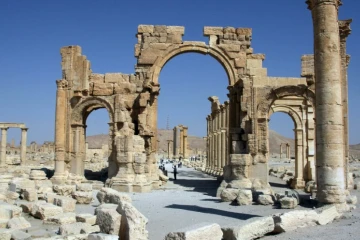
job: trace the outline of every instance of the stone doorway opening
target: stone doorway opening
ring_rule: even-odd
[[[105,108],[98,108],[100,109],[93,110],[85,116],[84,120],[85,132],[84,136],[85,138],[85,147],[84,170],[84,175],[87,180],[96,180],[104,182],[108,179],[108,171],[109,159],[111,152],[109,151],[110,147],[113,143],[109,136],[109,114]]]

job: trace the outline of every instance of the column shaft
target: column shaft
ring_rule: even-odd
[[[7,137],[7,132],[8,128],[2,128],[1,131],[2,136],[0,153],[0,165],[5,165],[6,163],[6,153]]]
[[[23,166],[26,162],[26,158],[27,144],[27,128],[22,128],[21,131],[22,129],[21,136],[21,153],[20,155],[21,163]]]
[[[316,122],[316,154],[317,184],[318,188],[317,195],[318,200],[323,203],[341,203],[345,202],[345,196],[344,191],[345,187],[344,164],[344,139],[341,137],[344,133],[342,110],[340,45],[338,18],[338,0],[311,0],[310,7],[312,11],[314,31],[315,73],[316,79],[315,85],[316,99],[316,110],[315,114]]]

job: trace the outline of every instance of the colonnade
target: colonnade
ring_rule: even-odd
[[[223,172],[223,167],[228,164],[229,151],[228,136],[229,102],[225,100],[224,104],[220,104],[220,103],[217,97],[213,96],[208,98],[211,103],[211,114],[207,116],[207,135],[206,139],[207,151],[207,158],[205,172],[218,176],[222,176]]]
[[[188,157],[188,127],[183,125],[177,125],[179,126],[175,126],[173,130],[173,157],[177,157],[182,156],[182,158],[187,159]],[[170,151],[170,143],[168,143],[168,151]],[[179,136],[178,138],[178,134],[180,132]],[[179,148],[178,146],[179,144]]]
[[[1,139],[0,156],[0,166],[6,164],[6,157],[7,137],[7,130],[10,128],[20,128],[21,130],[21,139],[20,156],[21,164],[23,164],[26,162],[27,140],[27,132],[28,128],[26,128],[25,124],[9,123],[0,123],[1,135],[2,135]]]
[[[280,159],[282,158],[283,148],[284,144],[286,148],[286,158],[289,159],[290,159],[290,147],[289,143],[281,143],[280,146]]]

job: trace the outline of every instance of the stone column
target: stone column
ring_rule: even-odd
[[[67,81],[65,80],[57,80],[56,82],[57,86],[56,103],[55,129],[55,172],[52,178],[55,181],[59,181],[64,180],[65,176],[65,141],[66,133],[65,135],[66,128],[66,124],[67,110],[66,112],[67,99],[66,95]]]
[[[222,154],[221,159],[221,163],[220,168],[221,166],[220,173],[223,174],[223,168],[226,164],[226,131],[227,130],[223,129],[221,131],[221,156]]]
[[[188,145],[188,128],[189,127],[185,126],[183,128],[183,155],[184,159],[187,158],[188,158],[188,151],[187,153]]]
[[[180,126],[180,140],[179,153],[180,155],[183,154],[183,147],[184,133],[183,126]],[[183,158],[185,157],[183,156],[182,156]]]
[[[174,157],[178,157],[177,147],[178,141],[178,129],[179,128],[175,127],[173,129],[173,155]]]
[[[282,149],[282,142],[280,145],[280,159],[282,159],[282,154],[283,150]]]
[[[292,187],[296,189],[304,188],[305,186],[305,182],[303,178],[303,172],[304,168],[303,159],[303,130],[301,129],[295,129],[295,177],[292,182]]]
[[[346,41],[351,32],[350,25],[352,21],[351,19],[349,20],[339,21],[340,44],[341,64],[341,82],[342,90],[341,88],[342,94],[343,111],[344,137],[344,155],[345,159],[344,160],[345,168],[346,188],[348,188],[348,174],[349,172],[348,168],[349,160],[349,137],[348,132],[349,134],[348,123],[348,80],[347,73],[348,65],[350,58],[346,52]]]
[[[22,128],[21,131],[21,153],[20,155],[21,163],[23,166],[26,162],[26,158],[27,144],[27,132],[28,128]]]
[[[1,128],[1,132],[2,136],[1,141],[0,158],[0,166],[2,165],[6,165],[6,153],[7,137],[7,132],[8,128],[7,127],[5,128]]]
[[[313,19],[314,33],[315,72],[316,80],[315,84],[316,100],[316,109],[315,113],[316,125],[316,158],[317,180],[317,198],[320,203],[344,203],[346,198],[345,193],[344,158],[344,139],[341,137],[344,133],[342,109],[341,83],[340,48],[338,17],[338,8],[340,4],[340,0],[308,0],[309,8],[312,12]]]
[[[167,140],[168,144],[167,148],[168,154],[168,159],[170,159],[170,153],[171,147],[170,149],[171,143],[172,142],[174,141],[171,140]]]
[[[290,146],[287,142],[286,147],[286,156],[289,160],[290,158]]]
[[[213,174],[215,173],[217,166],[217,139],[218,141],[217,137],[217,133],[215,131],[213,134],[213,158],[211,172]]]

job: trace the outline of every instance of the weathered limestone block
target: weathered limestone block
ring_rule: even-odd
[[[80,204],[89,204],[93,201],[92,190],[91,192],[87,192],[77,191],[73,194],[73,198],[75,198],[77,203]]]
[[[22,207],[22,212],[31,214],[32,209],[34,204],[39,203],[46,203],[46,202],[42,200],[34,202],[30,202],[23,200],[19,200],[21,201],[17,201],[16,205],[20,207],[21,209]]]
[[[261,195],[259,195],[257,199],[257,203],[263,205],[272,205],[274,204],[273,197],[271,195],[263,194]]]
[[[330,223],[335,219],[339,218],[340,216],[340,215],[337,210],[336,206],[332,205],[328,206],[326,206],[316,210],[319,216],[318,222],[316,222],[320,225],[326,225],[329,223]]]
[[[30,201],[28,202],[33,202],[38,200],[38,197],[36,189],[24,189],[22,193],[23,196],[25,200]]]
[[[136,85],[132,83],[128,82],[122,82],[120,83],[115,83],[113,87],[114,87],[114,94],[126,94],[135,93],[136,91]]]
[[[88,239],[89,240],[117,240],[119,239],[118,235],[112,235],[101,233],[91,233],[93,234],[89,234]]]
[[[54,192],[58,194],[58,195],[65,196],[70,196],[75,192],[76,188],[76,186],[74,185],[53,185],[53,188]]]
[[[160,169],[158,169],[159,180],[166,182],[168,181],[169,177],[165,176],[162,170]]]
[[[117,205],[113,204],[115,205],[111,207],[101,207],[96,209],[96,224],[99,225],[101,232],[109,234],[118,234],[120,229],[121,219],[121,215],[116,211]]]
[[[358,204],[357,203],[357,196],[353,195],[348,195],[346,198],[346,203],[354,205]]]
[[[243,189],[251,189],[252,185],[252,182],[248,179],[243,178],[245,179],[235,180],[231,181],[228,185],[228,188]]]
[[[22,189],[34,189],[35,187],[35,182],[31,180],[24,178],[16,178],[12,179],[9,185],[9,190],[14,192],[21,193]]]
[[[313,210],[297,210],[285,213],[284,213],[277,216],[274,216],[275,227],[274,232],[278,233],[292,231],[298,228],[301,228],[313,226],[317,225],[317,224],[319,220],[319,215]]]
[[[125,201],[130,203],[132,202],[131,198],[128,194],[119,192],[113,189],[109,188],[102,188],[97,194],[97,198],[101,204],[104,203],[108,203],[119,204],[121,200],[122,201]]]
[[[104,74],[102,74],[92,73],[90,76],[89,82],[103,83],[105,82],[105,78]]]
[[[219,240],[223,239],[223,233],[219,225],[218,224],[206,223],[199,223],[201,224],[194,225],[190,227],[178,230],[177,232],[172,232],[166,235],[165,240],[215,240]]]
[[[69,235],[85,233],[89,233],[89,231],[94,230],[96,230],[90,224],[77,222],[76,223],[66,224],[60,226],[59,230],[59,234],[62,235]]]
[[[97,225],[90,225],[86,223],[87,224],[86,227],[83,227],[80,232],[80,233],[85,234],[83,233],[87,234],[91,233],[100,232],[100,227]]]
[[[93,189],[92,184],[88,183],[83,183],[81,184],[77,184],[76,187],[76,191],[85,192],[91,192]]]
[[[63,212],[74,212],[75,210],[76,204],[76,200],[73,199],[69,197],[61,196],[56,196],[53,203],[54,205],[59,206],[63,208]]]
[[[96,216],[91,214],[79,214],[77,215],[76,216],[76,221],[78,222],[82,222],[87,223],[91,225],[95,225],[96,223]]]
[[[114,84],[112,83],[93,83],[91,88],[90,89],[90,90],[94,96],[109,96],[114,94]]]
[[[119,235],[120,239],[129,240],[148,240],[148,231],[146,230],[146,226],[148,222],[148,219],[142,214],[133,206],[129,202],[125,201],[121,201],[118,206],[117,211],[121,216],[120,234]]]
[[[11,230],[7,229],[5,229],[1,228],[0,231],[0,240],[11,240]]]
[[[296,198],[292,197],[284,197],[279,200],[280,202],[281,208],[284,209],[294,209],[298,204],[298,202]]]
[[[0,229],[2,229],[7,227],[7,222],[8,224],[9,219],[1,219],[0,217]]]
[[[152,25],[139,25],[138,28],[138,33],[153,33],[154,31],[154,26]]]
[[[49,203],[52,203],[53,205],[55,197],[59,197],[60,196],[55,193],[48,192],[50,193],[45,193],[44,200]]]
[[[221,201],[226,202],[230,202],[234,201],[237,197],[239,192],[239,189],[229,188],[227,188],[223,190],[220,195]]]
[[[236,201],[240,206],[243,205],[251,205],[252,203],[252,192],[251,190],[241,189],[239,190],[238,191],[238,196],[236,197]]]
[[[22,208],[4,202],[0,202],[0,219],[3,219],[8,220],[15,217],[20,217],[22,212]]]
[[[5,194],[5,198],[6,196],[5,202],[9,203],[10,204],[14,204],[17,199],[19,198],[19,194],[16,192],[10,191],[6,191]]]
[[[311,192],[311,188],[317,187],[316,186],[316,182],[314,181],[308,181],[306,184],[305,188],[305,192],[310,193]]]
[[[11,232],[11,239],[16,240],[30,240],[32,239],[30,234],[24,232],[20,230],[14,230],[12,231]]]
[[[223,239],[230,240],[248,240],[257,239],[262,237],[266,234],[273,232],[275,227],[274,221],[272,216],[267,217],[255,218],[254,218],[247,220],[240,226],[227,227],[223,227],[222,230],[224,234]]]
[[[55,216],[60,214],[63,213],[63,208],[59,207],[49,203],[35,203],[31,212],[31,215],[35,217],[35,218],[39,218],[43,220],[48,218],[49,217]]]
[[[31,224],[23,217],[17,217],[10,219],[7,225],[7,228],[12,229],[23,229],[30,228],[31,226]]]
[[[44,171],[40,170],[31,170],[30,174],[29,179],[34,180],[43,180],[47,179],[46,174]]]
[[[75,223],[76,221],[76,215],[75,213],[67,212],[68,213],[57,214],[59,215],[49,217],[46,219],[44,221],[45,224],[57,224],[61,225]]]
[[[102,210],[103,209],[116,209],[118,206],[118,204],[113,204],[106,203],[99,205],[94,211],[95,215],[97,215],[98,211]]]

